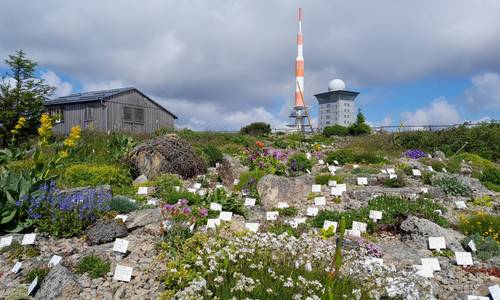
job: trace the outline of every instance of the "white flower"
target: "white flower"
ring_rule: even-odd
[[[305,265],[305,267],[306,271],[311,272],[312,270],[312,266],[310,262],[307,262]]]

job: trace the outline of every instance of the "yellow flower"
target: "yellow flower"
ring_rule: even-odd
[[[53,125],[52,124],[52,120],[48,114],[44,113],[43,113],[40,119],[41,124],[37,131],[40,137],[42,145],[46,145],[48,143],[48,139],[52,136],[52,129]]]
[[[14,135],[18,134],[20,129],[24,127],[26,120],[26,118],[22,116],[20,116],[14,128],[10,132]]]
[[[67,150],[62,150],[60,151],[59,152],[59,157],[63,158],[68,157],[69,154]]]
[[[79,125],[72,127],[70,133],[66,139],[64,140],[63,145],[69,148],[72,148],[76,146],[76,144],[81,137],[81,129]]]

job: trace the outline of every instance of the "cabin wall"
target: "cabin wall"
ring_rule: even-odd
[[[91,129],[91,128],[102,131],[106,131],[107,117],[106,109],[105,105],[99,102],[90,102],[86,103],[81,103],[58,105],[51,106],[44,108],[48,112],[54,112],[58,109],[63,109],[63,117],[61,121],[54,124],[53,131],[56,134],[68,134],[73,126],[79,125],[83,129]],[[90,110],[90,114],[86,119],[85,113],[85,109]]]

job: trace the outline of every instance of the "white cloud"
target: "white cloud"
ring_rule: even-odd
[[[177,99],[158,100],[162,105],[176,114],[180,118],[176,122],[176,126],[182,128],[189,128],[195,130],[236,130],[252,122],[265,122],[271,124],[271,128],[277,128],[282,129],[286,127],[286,121],[275,117],[273,114],[262,107],[253,108],[247,111],[226,109],[214,103],[206,103],[200,102],[194,103],[189,101]]]
[[[475,110],[500,109],[500,75],[497,73],[493,73],[489,72],[488,73],[484,73],[472,77],[472,87],[465,91],[465,96],[468,103]]]
[[[413,112],[405,112],[401,113],[401,120],[403,124],[407,126],[411,125],[415,126],[424,125],[446,125],[459,123],[461,119],[457,110],[455,106],[448,103],[444,96],[436,99],[426,107],[418,109]]]
[[[392,119],[391,115],[389,115],[385,117],[382,121],[380,126],[391,126],[392,124]]]
[[[46,71],[41,74],[41,78],[45,80],[46,83],[54,87],[56,87],[56,90],[53,96],[54,98],[71,94],[72,90],[73,90],[73,86],[71,83],[63,81],[61,79],[56,73],[50,70]]]
[[[130,86],[124,82],[120,80],[109,80],[111,81],[100,82],[88,83],[83,85],[82,91],[86,92],[89,91],[96,91],[109,89],[113,89],[126,87]]]

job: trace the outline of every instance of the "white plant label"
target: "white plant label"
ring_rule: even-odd
[[[186,190],[190,193],[196,193],[197,191],[197,189],[193,188],[189,188]]]
[[[328,168],[330,172],[334,172],[338,169],[334,166],[329,166]]]
[[[381,173],[383,174],[387,174],[387,170],[385,169],[381,169]]]
[[[202,197],[206,195],[207,191],[205,189],[201,189],[197,191],[198,195],[200,195]]]
[[[308,169],[306,169],[306,172],[309,174],[311,174],[311,171]]]
[[[373,220],[375,222],[376,222],[381,219],[382,219],[382,211],[370,210],[369,214],[369,218]]]
[[[318,164],[320,165],[324,165],[325,164],[323,160],[319,159],[321,160],[318,160]]]
[[[455,256],[457,265],[461,265],[464,266],[473,265],[473,262],[472,257],[470,252],[455,252]]]
[[[353,164],[353,168],[355,169],[359,168],[359,165],[357,164]]]
[[[471,239],[467,245],[468,245],[468,246],[471,250],[472,251],[475,253],[477,250],[476,246],[474,242],[475,241]]]
[[[397,174],[391,174],[393,173],[389,174],[389,178],[392,179],[396,179],[398,177]]]
[[[245,228],[249,230],[249,231],[256,232],[254,233],[258,232],[258,231],[260,224],[258,223],[245,223]]]
[[[355,230],[362,232],[360,233],[366,232],[367,228],[367,224],[362,222],[353,221],[352,225],[352,229]]]
[[[416,176],[417,177],[421,176],[421,171],[418,169],[413,169],[412,172],[413,176]]]
[[[315,185],[312,185],[311,191],[314,192],[321,192],[321,185],[317,184],[313,184]]]
[[[23,237],[21,244],[24,245],[29,245],[34,244],[36,236],[36,234],[34,233],[30,234],[25,234]]]
[[[395,174],[395,169],[393,168],[387,168],[386,170],[388,174]]]
[[[429,249],[434,249],[438,251],[439,251],[442,249],[446,249],[446,242],[444,237],[429,237],[428,242],[429,240]]]
[[[22,263],[20,262],[16,262],[16,263],[13,267],[11,271],[12,272],[16,274],[18,273],[22,266]]]
[[[219,219],[222,221],[231,221],[232,217],[232,212],[220,211]]]
[[[432,166],[428,166],[427,168],[429,172],[434,172],[434,170]]]
[[[368,185],[368,179],[365,177],[358,177],[357,180],[357,184],[360,185]]]
[[[157,201],[154,199],[149,199],[148,201],[147,199],[147,204],[150,205],[156,206],[157,205]]]
[[[0,239],[0,249],[4,247],[10,246],[13,240],[13,236],[6,236],[8,237],[4,237]]]
[[[339,162],[336,160],[334,160],[334,164],[337,165],[339,165]]]
[[[57,255],[53,255],[48,264],[48,267],[52,267],[57,265],[58,264],[59,264],[62,259],[62,257]]]
[[[455,201],[455,204],[458,209],[466,209],[467,207],[464,201]]]
[[[174,190],[177,192],[181,191],[180,190],[180,186],[174,186]]]
[[[306,155],[306,157],[309,161],[312,157],[311,153],[307,152]]]
[[[317,215],[319,211],[317,207],[308,207],[307,210],[306,215],[309,216],[315,216]]]
[[[243,196],[247,196],[248,194],[248,192],[247,191],[243,189],[241,192]]]
[[[438,259],[439,258],[421,258],[421,263],[423,266],[427,266],[433,271],[441,271],[440,265]]]
[[[498,284],[496,284],[494,285],[489,287],[488,289],[493,300],[500,300],[500,288]]]
[[[335,187],[337,184],[338,183],[334,180],[329,180],[328,182],[328,186],[333,187]]]
[[[330,194],[333,196],[341,196],[342,194],[341,188],[340,190],[338,187],[332,187],[331,190]]]
[[[345,231],[345,235],[348,236],[357,237],[361,237],[361,232],[358,230],[350,229],[352,230],[346,229]]]
[[[195,183],[193,186],[194,189],[199,190],[201,187],[201,183]]]
[[[270,212],[266,212],[266,220],[271,221],[277,220],[278,216],[279,216],[279,212],[277,211],[268,211]]]
[[[123,221],[121,222],[127,222],[125,221],[129,218],[128,217],[127,215],[119,214],[115,216],[115,219],[119,219]]]
[[[281,209],[286,208],[290,207],[289,206],[287,202],[278,202],[277,207]]]
[[[247,206],[255,206],[256,200],[255,198],[245,198],[245,200],[244,205]]]
[[[427,157],[432,158],[432,155],[430,154],[427,155],[429,156]]]
[[[438,209],[434,211],[436,213],[441,216],[443,215],[441,214],[443,214],[441,209]]]
[[[35,277],[35,278],[31,283],[28,288],[28,296],[32,293],[38,284],[38,277]]]
[[[490,300],[490,298],[488,297],[473,295],[468,295],[467,298],[467,300]]]
[[[115,269],[114,278],[112,279],[119,281],[121,281],[130,282],[132,275],[133,268],[131,267],[121,265],[117,265]]]
[[[428,189],[426,187],[422,187],[420,191],[422,191],[420,192],[425,194],[428,193]]]
[[[240,181],[238,180],[240,179],[235,179],[233,183],[233,185],[238,185]]]
[[[315,197],[314,202],[315,200],[315,205],[319,206],[323,206],[326,205],[326,198],[324,197]]]
[[[113,251],[122,253],[126,253],[128,248],[129,243],[130,242],[124,239],[121,239],[117,238],[114,243],[113,250]]]
[[[433,278],[433,273],[432,269],[429,268],[429,266],[421,265],[413,265],[414,270],[415,270],[417,275],[427,278]]]
[[[444,168],[442,168],[442,172],[447,173],[448,173],[446,169]]]
[[[207,219],[207,227],[210,228],[215,229],[217,225],[220,225],[220,219]]]
[[[224,189],[224,186],[220,184],[217,184],[215,187],[215,189]]]
[[[147,195],[148,193],[148,187],[139,187],[138,190],[137,194],[140,195]]]
[[[210,205],[210,210],[215,211],[222,211],[222,205],[218,203],[212,202]]]
[[[325,220],[324,222],[323,229],[328,230],[332,225],[333,227],[333,232],[336,232],[337,228],[337,222]]]

